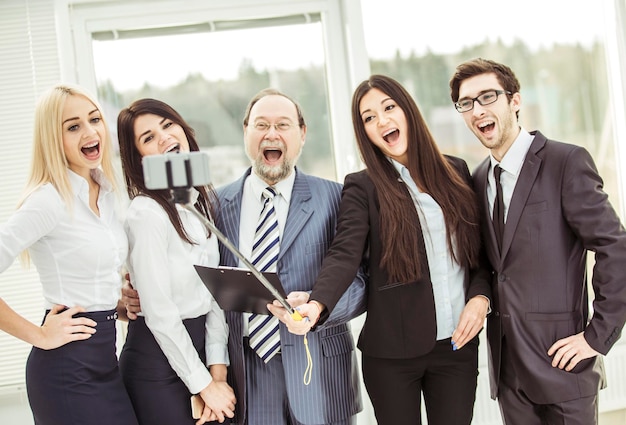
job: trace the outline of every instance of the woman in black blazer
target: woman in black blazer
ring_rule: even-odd
[[[363,258],[367,259],[369,271],[367,317],[358,344],[363,354],[363,370],[364,380],[379,424],[421,424],[421,398],[423,394],[429,425],[469,424],[472,418],[478,371],[478,336],[489,307],[489,272],[482,262],[478,209],[466,163],[458,158],[445,156],[440,153],[413,99],[397,81],[385,76],[373,75],[356,89],[352,102],[353,123],[359,148],[367,169],[347,176],[343,191],[337,233],[307,304],[299,307],[300,312],[311,320],[298,323],[285,319],[294,333],[302,333],[319,320],[323,322],[351,282]]]

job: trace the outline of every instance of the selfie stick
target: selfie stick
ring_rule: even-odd
[[[173,187],[171,165],[169,161],[166,164],[167,179],[173,197],[173,201],[192,213],[197,217],[211,230],[230,252],[232,252],[252,273],[271,294],[290,314],[294,320],[299,321],[303,319],[299,312],[293,309],[285,299],[267,279],[230,241],[224,234],[220,232],[214,224],[204,216],[191,204],[190,200],[191,180],[192,182],[190,165],[189,161],[185,161],[185,170],[187,174],[187,178],[188,186],[182,187]]]

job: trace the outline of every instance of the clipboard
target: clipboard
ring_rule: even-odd
[[[269,314],[266,304],[271,304],[276,297],[263,285],[257,279],[252,272],[246,269],[227,267],[210,267],[193,265],[199,276],[222,310],[263,314]],[[270,282],[282,297],[286,298],[285,292],[276,273],[262,272],[263,276]]]

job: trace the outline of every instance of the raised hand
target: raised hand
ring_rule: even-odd
[[[268,304],[268,310],[282,322],[285,324],[290,332],[297,335],[304,335],[309,332],[312,327],[318,320],[321,313],[319,305],[317,302],[313,301],[296,306],[297,312],[302,316],[302,320],[294,320],[290,313],[283,308],[276,300],[273,304]]]

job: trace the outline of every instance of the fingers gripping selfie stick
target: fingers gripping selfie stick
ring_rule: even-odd
[[[286,300],[255,266],[238,250],[214,224],[204,216],[190,203],[191,187],[205,185],[210,183],[208,172],[208,160],[207,155],[201,152],[189,152],[187,153],[167,154],[146,156],[142,160],[145,184],[148,189],[170,189],[174,203],[179,204],[197,217],[213,232],[226,248],[236,256],[271,294],[290,314],[293,319],[297,321],[303,320],[301,314],[292,308]]]

